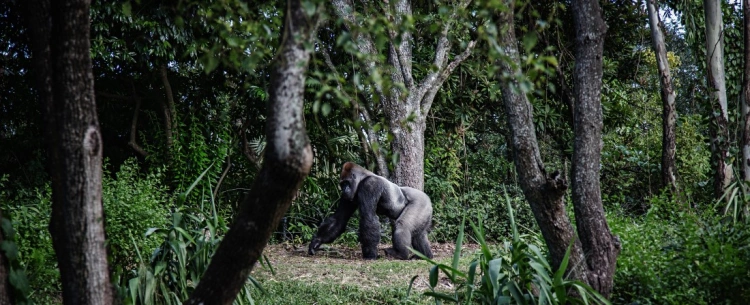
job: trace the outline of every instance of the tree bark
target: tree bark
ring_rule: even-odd
[[[299,0],[288,0],[287,5],[281,46],[276,56],[271,78],[269,113],[266,129],[268,143],[262,167],[247,198],[244,202],[229,231],[223,240],[197,287],[186,304],[231,304],[247,279],[279,221],[287,210],[312,165],[312,150],[305,130],[303,104],[305,74],[311,51],[308,46],[312,45],[317,24],[314,16],[307,15],[303,9]]]
[[[744,75],[742,91],[742,105],[741,109],[743,118],[742,139],[741,147],[742,145],[742,169],[743,179],[746,181],[750,181],[750,2],[747,0],[743,0],[742,3],[744,23],[744,47],[745,45],[744,56],[745,63],[744,70]]]
[[[525,197],[529,204],[549,250],[553,269],[559,268],[568,247],[575,238],[575,233],[564,207],[564,198],[567,188],[565,177],[557,172],[547,174],[541,156],[533,122],[533,109],[529,101],[518,85],[518,76],[522,76],[521,65],[513,21],[514,0],[505,0],[504,4],[508,6],[508,10],[498,13],[499,36],[498,43],[507,57],[498,61],[499,70],[497,77],[501,86],[502,97],[507,115],[508,124],[511,132],[510,139],[513,150],[513,158],[519,177],[519,181]],[[568,275],[577,279],[586,280],[586,273],[582,263],[583,255],[580,242],[576,239],[571,250]],[[511,76],[506,79],[502,78],[503,75]]]
[[[661,88],[661,96],[663,109],[662,116],[662,170],[661,175],[662,187],[668,188],[673,192],[677,192],[676,175],[676,140],[675,136],[676,128],[676,116],[675,99],[676,95],[672,83],[670,70],[664,38],[661,29],[656,0],[646,0],[646,4],[648,9],[649,23],[651,30],[653,46],[657,64]]]
[[[105,245],[104,222],[101,193],[102,163],[102,143],[96,111],[89,39],[89,1],[56,1],[40,0],[31,2],[28,13],[38,90],[46,120],[46,135],[49,165],[48,169],[52,182],[52,212],[50,230],[59,266],[63,291],[63,302],[67,304],[111,304],[113,300],[113,290],[111,285]]]
[[[477,41],[471,40],[464,50],[451,61],[448,60],[451,44],[448,38],[448,30],[453,25],[450,21],[444,25],[437,44],[433,66],[419,83],[412,76],[412,44],[411,33],[407,32],[400,33],[390,32],[390,42],[386,62],[380,62],[375,44],[371,36],[356,30],[363,23],[357,18],[352,0],[333,0],[332,4],[336,14],[343,20],[346,27],[354,36],[354,40],[362,56],[365,66],[370,74],[384,66],[392,67],[389,76],[393,84],[403,84],[407,91],[403,92],[395,86],[387,90],[380,84],[374,84],[374,91],[378,96],[391,132],[394,138],[390,145],[392,150],[399,158],[390,178],[397,185],[413,187],[422,190],[424,183],[424,134],[427,115],[438,91],[443,83],[459,64],[469,57]],[[397,0],[383,6],[386,17],[397,24],[412,16],[411,4],[410,0]],[[465,9],[471,1],[462,0],[454,12],[452,20],[457,16],[457,11]],[[379,168],[378,172],[388,172],[386,165],[378,161]],[[408,119],[413,116],[413,120]]]
[[[166,65],[162,65],[160,68],[160,78],[164,87],[165,93],[165,102],[162,103],[162,110],[164,118],[165,133],[167,149],[167,156],[170,161],[173,156],[174,144],[174,140],[176,136],[176,112],[173,92],[168,77],[168,70]]]
[[[135,104],[135,108],[131,122],[131,127],[129,140],[128,145],[136,152],[143,157],[147,157],[148,153],[137,143],[137,126],[140,108],[142,102],[141,98],[137,94],[135,90],[134,85],[131,84],[132,88],[132,92],[133,94],[132,98]]]
[[[612,292],[616,259],[620,250],[619,239],[611,233],[606,220],[601,198],[600,183],[600,172],[602,141],[602,110],[600,97],[603,71],[603,46],[606,30],[598,0],[574,0],[572,4],[573,10],[575,37],[575,56],[576,60],[574,77],[575,105],[574,149],[572,175],[572,194],[578,234],[585,253],[585,261],[588,272],[586,281],[589,285],[607,298]]]
[[[729,158],[729,144],[728,117],[723,52],[723,25],[721,7],[721,0],[704,0],[704,6],[706,29],[706,44],[707,80],[714,116],[714,123],[711,134],[711,138],[714,166],[714,186],[716,199],[721,197],[725,188],[730,184],[733,178],[732,165],[727,162]]]

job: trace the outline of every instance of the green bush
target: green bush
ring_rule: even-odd
[[[174,212],[169,215],[170,222],[166,225],[147,230],[146,237],[151,237],[159,242],[155,252],[148,258],[138,245],[134,245],[137,262],[132,266],[128,265],[124,272],[116,274],[115,279],[119,294],[123,299],[123,304],[141,304],[145,305],[160,304],[180,304],[189,297],[202,277],[228,228],[227,221],[217,212],[216,203],[211,195],[211,186],[208,179],[203,180],[210,169],[209,166],[184,193],[179,194]],[[252,304],[253,300],[250,294],[252,286],[248,285],[239,292],[234,304]],[[191,191],[198,186],[202,188],[201,196],[190,196]],[[199,199],[199,201],[184,202],[186,198]],[[250,276],[250,281],[258,287],[257,282]],[[260,263],[269,263],[261,258]]]
[[[110,260],[113,267],[124,267],[134,265],[137,261],[135,247],[139,249],[144,253],[152,253],[162,241],[155,238],[144,236],[148,228],[163,227],[168,221],[169,209],[170,205],[166,189],[161,183],[161,175],[160,171],[143,175],[139,173],[139,167],[135,159],[129,159],[122,164],[114,179],[106,175],[103,181],[103,200],[106,223],[107,240],[110,252]]]
[[[661,156],[662,150],[661,103],[659,96],[643,90],[633,90],[626,85],[616,81],[605,83],[602,97],[605,125],[603,136],[603,147],[601,159],[601,188],[604,204],[618,204],[625,212],[636,215],[641,215],[649,209],[648,198],[661,193]],[[702,117],[695,115],[681,115],[677,121],[676,144],[676,169],[681,198],[695,202],[708,202],[712,193],[708,175],[710,171],[710,151],[706,141],[707,125]],[[632,103],[637,103],[641,109],[633,112]]]
[[[615,276],[615,288],[612,298],[613,302],[627,304],[635,303],[644,304],[715,304],[720,303],[745,304],[750,298],[750,246],[750,226],[743,223],[732,224],[731,221],[722,221],[711,215],[698,216],[682,212],[674,212],[670,220],[659,217],[657,213],[638,218],[633,218],[616,213],[610,213],[610,224],[614,233],[620,236],[622,251],[617,261],[617,270]]]
[[[135,248],[151,251],[157,248],[161,240],[144,236],[149,227],[163,227],[167,220],[169,213],[166,191],[161,185],[159,173],[140,175],[137,163],[131,159],[122,165],[115,178],[105,174],[103,180],[103,201],[106,220],[105,228],[110,252],[110,266],[115,270],[134,266],[137,261]],[[27,273],[32,292],[30,296],[32,302],[45,304],[58,297],[61,291],[60,277],[50,233],[48,227],[51,214],[51,189],[48,185],[39,189],[22,189],[15,192],[16,196],[11,200],[0,198],[2,205],[16,229],[20,260]]]
[[[44,188],[32,189],[23,189],[16,191],[16,196],[12,199],[0,197],[0,206],[4,208],[4,213],[12,222],[12,226],[16,232],[16,243],[18,247],[18,259],[26,272],[31,290],[30,299],[32,303],[43,304],[49,303],[58,296],[61,291],[60,276],[48,226],[51,213],[51,189],[48,183]]]

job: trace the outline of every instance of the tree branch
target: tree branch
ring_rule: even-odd
[[[371,37],[368,33],[360,33],[361,24],[357,20],[355,16],[356,11],[353,8],[352,0],[333,0],[332,3],[337,15],[343,19],[345,28],[350,32],[357,47],[362,54],[365,54],[364,62],[369,74],[372,75],[372,72],[377,69],[379,63],[378,58],[378,53],[374,43]],[[376,82],[374,85],[375,92],[383,100],[385,100],[386,96],[383,90],[382,85]]]
[[[428,113],[434,100],[434,98],[444,82],[456,68],[472,54],[472,52],[476,45],[476,41],[472,39],[467,45],[463,52],[458,56],[445,68],[441,71],[429,88],[424,88],[426,89],[425,96],[421,100],[421,105],[423,113]]]
[[[470,56],[476,44],[476,40],[471,40],[464,51],[450,63],[446,65],[451,47],[451,44],[448,38],[448,34],[451,27],[458,18],[458,11],[466,9],[472,0],[464,0],[454,9],[448,20],[443,26],[436,48],[435,57],[433,63],[437,70],[429,73],[420,84],[416,92],[415,98],[420,104],[423,113],[429,113],[434,98],[443,83],[461,62]]]
[[[388,32],[390,40],[390,50],[391,54],[396,60],[391,62],[395,69],[399,71],[403,83],[408,91],[414,90],[414,80],[412,75],[411,54],[411,35],[408,31],[401,33],[401,42],[397,45],[398,34],[392,28],[388,28]],[[402,23],[404,18],[412,15],[411,8],[409,2],[404,0],[393,1],[392,9],[396,14],[391,14],[390,10],[384,10],[387,19],[393,23],[398,28]]]
[[[324,58],[325,63],[335,76],[337,88],[342,95],[350,101],[351,101],[355,111],[355,121],[361,115],[363,120],[366,124],[367,139],[366,140],[360,128],[356,128],[364,149],[366,155],[368,149],[374,145],[379,149],[371,149],[377,161],[380,176],[388,177],[389,173],[384,155],[380,151],[380,145],[376,133],[372,127],[370,115],[368,109],[359,104],[358,100],[356,98],[352,98],[348,93],[343,90],[343,87],[339,80],[339,74],[330,57],[330,55],[325,47],[321,47],[320,50]],[[371,143],[366,142],[368,138]]]
[[[231,159],[231,155],[227,154],[227,165],[223,172],[222,173],[214,189],[213,194],[213,198],[216,198],[217,195],[221,185],[224,179],[228,173],[232,166]]]
[[[143,148],[138,145],[136,140],[137,138],[137,125],[140,107],[142,102],[140,98],[136,93],[134,85],[131,82],[132,92],[132,98],[135,102],[135,108],[132,119],[131,123],[130,138],[128,144],[133,149],[140,155],[144,157],[148,156],[148,154]]]
[[[131,101],[132,97],[114,94],[110,93],[102,92],[96,92],[95,94],[97,99],[102,98],[114,99],[124,101]]]

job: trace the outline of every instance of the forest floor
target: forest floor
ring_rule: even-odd
[[[252,275],[268,293],[264,295],[257,294],[258,303],[269,304],[356,304],[360,303],[381,304],[401,303],[406,299],[410,281],[416,276],[408,299],[417,303],[427,303],[427,298],[421,296],[423,292],[429,291],[428,277],[431,265],[427,261],[415,259],[411,260],[400,260],[384,258],[384,250],[390,244],[381,244],[379,248],[380,258],[376,260],[362,260],[360,246],[352,247],[340,244],[326,245],[313,256],[307,255],[307,245],[276,244],[267,246],[264,252],[273,270],[265,265],[256,266]],[[455,248],[454,244],[433,243],[432,248],[435,261],[450,265]],[[465,269],[478,248],[477,244],[462,245],[461,271]],[[437,289],[444,292],[453,291],[453,285],[444,274],[440,273]]]

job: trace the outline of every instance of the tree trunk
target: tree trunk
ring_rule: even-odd
[[[411,34],[407,32],[400,33],[390,32],[390,41],[386,63],[380,60],[372,37],[356,29],[363,26],[356,13],[352,0],[333,0],[333,6],[336,14],[343,20],[346,27],[354,36],[359,52],[366,55],[361,57],[368,73],[373,73],[380,69],[392,71],[389,75],[392,83],[403,85],[407,91],[402,93],[396,86],[386,90],[381,84],[374,84],[374,91],[378,96],[394,139],[391,144],[392,153],[399,155],[398,161],[390,179],[398,185],[413,187],[422,190],[424,183],[424,133],[427,115],[438,91],[443,83],[459,64],[469,57],[477,41],[470,41],[464,50],[450,62],[448,60],[451,44],[448,38],[448,31],[453,24],[449,22],[444,25],[438,41],[432,66],[421,81],[414,80],[412,72],[412,47]],[[412,17],[411,2],[407,0],[397,0],[382,6],[387,18],[397,24]],[[462,0],[455,9],[452,20],[456,20],[457,12],[466,8],[469,4],[469,0]],[[378,162],[379,167],[378,172],[389,172],[384,162]],[[385,65],[392,69],[384,69]],[[413,116],[413,120],[408,119]]]
[[[240,290],[246,283],[248,277],[279,221],[287,210],[312,165],[312,150],[305,130],[303,107],[305,74],[311,51],[309,47],[313,43],[317,17],[306,14],[299,0],[288,0],[282,41],[279,51],[276,56],[271,78],[269,112],[266,130],[268,142],[263,165],[247,198],[244,202],[229,231],[221,243],[208,268],[195,290],[186,304],[231,304]]]
[[[750,2],[747,0],[743,0],[742,3],[744,22],[744,58],[745,62],[744,71],[744,75],[742,91],[742,107],[741,107],[743,119],[742,138],[742,160],[741,164],[743,177],[744,181],[750,181]]]
[[[620,247],[618,238],[612,235],[606,220],[601,198],[600,183],[600,172],[602,141],[602,110],[600,97],[602,82],[603,46],[606,29],[602,16],[602,12],[597,0],[574,0],[572,3],[576,41],[574,83],[575,96],[574,131],[574,146],[572,176],[572,194],[578,234],[585,253],[586,266],[588,270],[587,283],[607,298],[611,293],[613,286],[613,278]]]
[[[714,123],[711,134],[712,151],[715,168],[714,182],[715,194],[717,198],[721,197],[725,188],[730,184],[733,178],[732,165],[727,162],[729,157],[728,126],[728,116],[723,54],[723,25],[721,7],[721,0],[704,0],[704,6],[706,29],[706,46],[707,80],[714,117]]]
[[[662,174],[661,172],[662,187],[668,187],[673,192],[677,192],[676,175],[676,141],[675,137],[676,123],[675,92],[672,85],[671,75],[664,38],[661,29],[656,0],[646,0],[654,50],[655,54],[661,87],[661,96],[663,108],[662,119]]]
[[[165,101],[161,103],[164,120],[164,124],[167,150],[167,158],[170,163],[173,158],[174,144],[174,140],[177,136],[176,132],[177,126],[175,105],[173,92],[168,77],[168,70],[166,64],[160,67],[160,78],[164,87],[165,93]]]
[[[50,229],[59,266],[63,291],[63,302],[67,304],[111,304],[113,300],[113,290],[111,285],[105,245],[104,222],[102,203],[102,143],[96,111],[89,39],[89,1],[53,1],[41,0],[29,3],[29,16],[37,86],[46,120],[46,135],[50,176],[52,181],[52,212]]]
[[[508,124],[511,132],[510,139],[513,150],[513,158],[519,177],[519,181],[549,250],[553,269],[558,269],[569,245],[576,235],[564,208],[564,196],[567,189],[567,182],[564,176],[556,172],[551,175],[547,174],[541,157],[533,123],[533,109],[524,92],[520,89],[516,76],[522,75],[520,57],[513,22],[514,0],[505,0],[504,4],[508,6],[508,10],[498,13],[499,38],[498,43],[508,58],[498,60],[499,71],[497,77],[501,86],[502,97],[507,115]],[[571,251],[568,274],[574,278],[585,280],[585,268],[572,269],[582,266],[583,255],[580,242],[576,240]],[[501,75],[511,75],[504,80]]]

